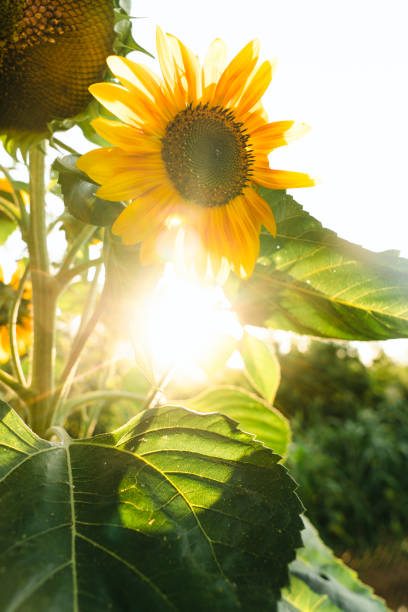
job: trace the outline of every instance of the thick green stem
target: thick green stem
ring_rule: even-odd
[[[49,271],[49,264],[46,237],[47,237],[45,213],[45,155],[39,146],[30,151],[30,220],[28,238],[31,274],[34,329],[32,374],[31,389],[35,395],[35,399],[30,408],[31,412],[31,424],[34,430],[40,435],[44,435],[49,426],[52,417],[51,410],[54,385],[54,357],[55,321],[57,294],[56,283]]]

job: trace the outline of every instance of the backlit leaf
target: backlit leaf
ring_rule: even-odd
[[[268,345],[245,330],[241,343],[240,352],[244,362],[247,375],[254,388],[272,405],[280,382],[280,369],[279,362],[274,352],[273,348]]]
[[[185,401],[186,406],[199,412],[219,412],[237,421],[241,430],[255,435],[257,439],[280,455],[285,457],[290,439],[290,427],[288,421],[282,414],[255,395],[237,387],[221,386],[209,390]]]
[[[374,253],[341,239],[332,231],[324,228],[285,192],[260,189],[260,193],[270,204],[277,221],[277,239],[266,232],[262,233],[260,258],[252,277],[244,283],[234,301],[242,322],[294,331],[298,333],[326,337],[360,340],[383,340],[391,338],[408,337],[408,261],[398,257],[394,252]]]

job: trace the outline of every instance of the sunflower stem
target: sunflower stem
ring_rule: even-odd
[[[59,272],[62,275],[68,271],[75,258],[76,255],[83,245],[88,242],[97,229],[95,226],[90,227],[87,225],[83,228],[82,228],[78,235],[73,242],[64,259],[61,265]]]
[[[104,263],[104,259],[103,256],[98,258],[83,262],[72,268],[71,268],[63,273],[60,271],[56,277],[61,288],[65,288],[75,276],[82,274],[93,267],[97,267]]]
[[[28,247],[29,251],[32,287],[33,319],[33,352],[31,389],[36,396],[30,408],[32,428],[40,435],[44,435],[48,428],[52,417],[51,411],[54,382],[54,350],[56,305],[58,294],[55,279],[50,275],[47,245],[46,239],[47,235],[45,211],[45,154],[39,145],[31,150],[29,158],[30,184],[30,214],[28,234]]]

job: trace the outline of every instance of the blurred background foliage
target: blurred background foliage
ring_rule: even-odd
[[[282,379],[275,404],[290,418],[292,429],[292,443],[287,464],[299,487],[299,491],[308,516],[317,527],[323,540],[332,547],[337,555],[358,570],[361,578],[375,586],[376,592],[385,597],[389,606],[396,610],[408,601],[408,375],[407,366],[395,362],[382,352],[370,365],[364,365],[357,351],[348,344],[313,341],[305,352],[293,345],[290,352],[280,356]]]

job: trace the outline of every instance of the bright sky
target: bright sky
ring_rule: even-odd
[[[407,188],[408,164],[407,146],[408,140],[408,46],[406,32],[408,17],[408,2],[403,0],[207,0],[200,2],[189,0],[137,0],[132,2],[133,15],[146,18],[135,22],[134,35],[138,43],[155,54],[155,24],[179,37],[202,58],[211,40],[219,36],[226,41],[232,57],[245,43],[256,37],[260,38],[262,59],[278,57],[279,63],[273,82],[263,100],[271,120],[299,120],[308,122],[313,129],[302,141],[276,151],[270,158],[271,167],[305,171],[323,180],[318,187],[292,191],[295,197],[307,210],[340,236],[374,250],[398,249],[407,257],[408,192]]]

